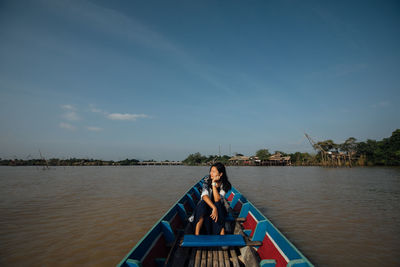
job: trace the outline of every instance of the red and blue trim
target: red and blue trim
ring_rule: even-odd
[[[225,197],[233,210],[238,213],[238,218],[245,218],[243,224],[244,232],[253,241],[262,241],[262,245],[255,248],[261,259],[260,266],[294,266],[298,267],[313,266],[304,255],[303,256],[264,215],[250,202],[244,197],[234,187],[226,193]],[[176,238],[178,229],[183,229],[187,221],[188,216],[192,213],[200,199],[200,192],[204,178],[187,191],[183,197],[169,210],[163,216],[123,259],[117,266],[148,266],[155,267],[164,265],[165,260],[168,255],[170,246]]]

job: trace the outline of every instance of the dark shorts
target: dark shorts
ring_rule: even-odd
[[[217,209],[218,213],[218,218],[217,223],[210,217],[212,210],[207,203],[202,199],[197,205],[194,211],[194,220],[192,223],[193,234],[195,232],[195,228],[200,218],[204,217],[204,221],[201,229],[199,234],[212,235],[219,235],[222,229],[225,225],[225,219],[227,215],[227,212],[222,200],[214,203]]]

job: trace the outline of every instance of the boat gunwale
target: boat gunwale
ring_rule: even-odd
[[[285,241],[298,253],[302,260],[303,258],[310,266],[314,266],[308,259],[308,258],[303,255],[291,241],[287,238],[286,237],[262,212],[251,202],[246,198],[244,196],[245,200],[248,202],[243,203],[242,201],[243,206],[246,203],[248,203],[267,221],[277,232],[280,236],[284,238],[284,242]],[[237,193],[241,194],[241,197],[243,197],[243,196],[237,189],[232,186],[237,192]],[[264,237],[268,233],[266,229]],[[298,260],[296,259],[292,259],[288,261]],[[281,247],[278,245],[277,243],[278,247]]]
[[[205,175],[201,180],[197,182],[189,188],[183,196],[176,201],[174,205],[166,212],[163,215],[152,227],[136,244],[127,254],[118,264],[117,266],[123,266],[123,265],[129,258],[129,257],[135,250],[157,226],[158,224],[162,222],[166,215],[167,215],[174,209],[177,204],[179,204],[182,199],[201,181],[206,177],[209,175]]]
[[[247,203],[253,207],[261,216],[277,233],[283,240],[287,244],[301,257],[294,259],[289,259],[288,264],[295,261],[301,260],[305,261],[301,263],[304,263],[310,266],[314,266],[303,253],[299,251],[299,250],[279,229],[279,228],[274,225],[254,204],[245,197],[233,186],[227,193],[226,195],[227,199],[232,193],[236,194],[240,194],[239,200],[243,205]],[[118,264],[117,266],[123,266],[125,262],[129,259],[129,257],[141,244],[152,232],[164,219],[178,204],[184,204],[180,203],[190,192],[194,188],[204,180],[208,175],[206,175],[193,185],[184,193],[182,197],[177,200],[171,208],[166,211],[163,215],[151,228],[136,244],[126,255]],[[286,255],[285,251],[277,244],[276,248],[280,248],[285,255]],[[266,235],[269,235],[267,230],[265,230],[264,239]],[[271,237],[270,240],[276,241]],[[257,225],[260,220],[257,220]],[[242,199],[245,201],[243,203]]]

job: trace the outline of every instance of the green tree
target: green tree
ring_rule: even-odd
[[[351,137],[347,139],[343,144],[339,145],[340,150],[346,152],[350,153],[355,151],[357,148],[357,143],[356,141],[357,139],[353,137]]]
[[[269,149],[261,149],[257,151],[256,154],[256,155],[259,159],[259,160],[263,161],[268,160],[268,159],[271,155],[268,150]]]
[[[366,160],[369,165],[375,165],[377,160],[376,157],[378,150],[378,144],[375,140],[371,140],[369,139],[365,142],[361,142],[357,144],[357,155],[359,158],[362,154],[363,155],[366,157]]]
[[[131,165],[138,165],[136,164],[140,161],[139,160],[133,159],[128,159],[127,157],[127,159],[120,161],[119,160],[119,164],[124,166]]]
[[[324,151],[328,152],[334,150],[338,151],[339,146],[332,141],[334,140],[324,140],[326,141],[321,141],[317,143],[320,147],[321,146]]]
[[[383,161],[384,165],[400,165],[400,129],[397,129],[397,130],[393,132],[391,137],[387,138],[384,138],[380,143],[379,141],[379,146],[381,150],[384,154],[383,157]]]
[[[191,154],[184,160],[183,161],[184,164],[191,165],[198,165],[206,161],[207,159],[207,157],[203,156],[198,152],[197,153]]]
[[[297,165],[309,165],[315,163],[316,159],[316,156],[311,155],[308,153],[295,152],[288,155],[291,157],[292,164]]]

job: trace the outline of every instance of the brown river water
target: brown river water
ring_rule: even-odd
[[[93,266],[115,266],[157,221],[191,186],[208,173],[208,167],[164,166],[133,166],[129,167],[54,167],[49,170],[33,167],[0,167],[0,266],[74,266],[78,265]],[[268,218],[272,221],[297,248],[317,266],[400,266],[400,168],[339,168],[335,169],[314,167],[227,167],[227,173],[232,184]]]

